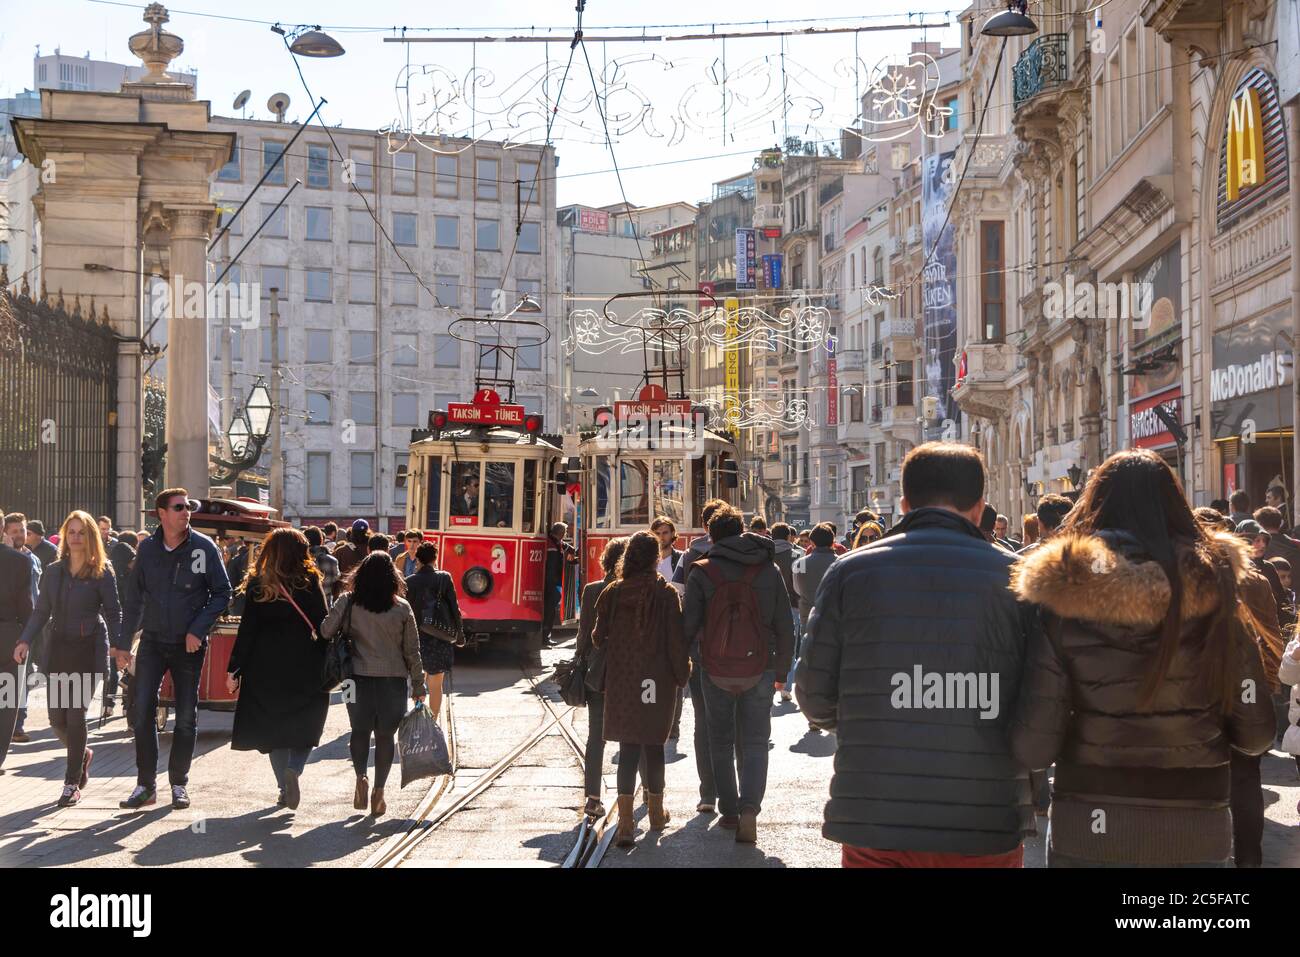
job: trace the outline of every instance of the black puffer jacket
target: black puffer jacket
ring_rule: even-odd
[[[1250,680],[1257,691],[1252,702],[1234,694],[1232,711],[1223,714],[1214,691],[1203,680],[1206,669],[1199,647],[1220,604],[1213,564],[1226,562],[1239,583],[1250,573],[1248,549],[1232,535],[1215,535],[1207,549],[1178,545],[1183,637],[1152,707],[1144,711],[1138,705],[1139,691],[1154,658],[1171,592],[1167,575],[1134,538],[1122,532],[1054,538],[1021,561],[1012,577],[1016,595],[1043,607],[1043,627],[1033,649],[1012,734],[1013,751],[1024,765],[1037,769],[1056,764],[1052,814],[1052,847],[1056,852],[1093,861],[1162,864],[1207,862],[1226,858],[1231,845],[1229,748],[1256,755],[1269,748],[1276,725],[1259,650],[1244,627],[1237,630],[1230,668],[1233,687]]]
[[[856,847],[978,855],[1012,852],[1034,828],[1028,773],[1013,761],[1008,735],[1035,611],[1017,603],[1007,586],[1014,557],[988,543],[974,524],[946,509],[922,508],[910,513],[879,542],[838,558],[821,581],[796,677],[796,699],[810,721],[839,735],[823,833],[828,839]],[[921,694],[930,674],[954,676],[951,700],[928,702]],[[962,708],[956,698],[957,675],[974,676],[975,689]]]

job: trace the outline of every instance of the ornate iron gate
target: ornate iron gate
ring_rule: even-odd
[[[7,293],[7,277],[0,270],[0,508],[43,520],[48,531],[54,531],[71,509],[83,509],[96,516],[113,512],[116,447],[117,385],[117,344],[105,309],[98,319],[92,303],[84,316],[79,297],[70,311],[60,295],[55,303],[45,295],[37,300],[30,299],[25,281],[21,293]]]

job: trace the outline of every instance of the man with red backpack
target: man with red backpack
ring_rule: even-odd
[[[781,690],[793,656],[793,630],[789,596],[783,578],[774,561],[773,540],[744,531],[742,513],[727,505],[714,512],[708,524],[712,545],[706,558],[696,561],[689,573],[683,610],[685,632],[689,641],[698,642],[698,658],[703,668],[702,684],[709,728],[709,742],[722,828],[735,830],[737,842],[756,842],[756,822],[766,787],[773,689]],[[742,759],[738,787],[735,747],[738,734]]]

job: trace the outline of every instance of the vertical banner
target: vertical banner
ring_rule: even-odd
[[[765,288],[772,289],[779,289],[782,285],[782,254],[764,254],[761,258],[763,274],[763,283]]]
[[[739,373],[740,359],[739,350],[735,343],[738,333],[738,323],[739,301],[736,297],[726,297],[725,302],[726,318],[724,355],[725,389],[723,405],[725,422],[732,414],[731,409],[738,415],[740,407],[739,396]]]
[[[736,228],[735,253],[736,289],[756,289],[756,230],[752,228]]]
[[[837,360],[835,355],[836,341],[833,336],[827,343],[828,356],[827,369],[827,407],[826,426],[838,426],[838,404],[839,390],[837,376]]]
[[[950,168],[955,153],[949,152],[926,155],[923,159],[923,206],[922,210],[923,248],[927,263],[922,276],[925,395],[937,397],[939,419],[957,418],[950,393],[954,385],[954,364],[957,341],[957,327],[955,305],[955,283],[956,265],[952,222],[942,229],[953,188]]]

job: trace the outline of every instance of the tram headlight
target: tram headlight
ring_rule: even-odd
[[[479,598],[486,596],[492,589],[493,582],[491,574],[487,569],[477,566],[466,571],[462,579],[462,585],[467,594],[472,597]]]

